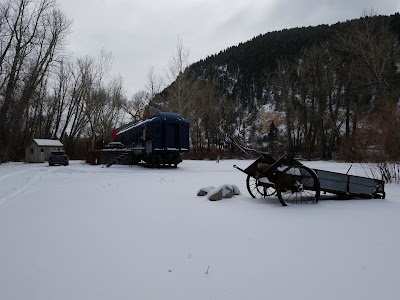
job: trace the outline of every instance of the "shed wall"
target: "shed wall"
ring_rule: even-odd
[[[63,149],[63,147],[55,146],[38,146],[35,142],[31,142],[25,149],[25,162],[34,163],[41,163],[47,161],[48,161],[49,154],[53,151],[58,151]]]

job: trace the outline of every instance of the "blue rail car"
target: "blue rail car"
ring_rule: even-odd
[[[164,165],[177,166],[182,160],[181,153],[189,151],[189,122],[179,114],[171,112],[161,112],[148,119],[129,126],[119,131],[116,136],[116,141],[123,143],[126,149],[130,151],[133,158],[133,163],[143,162],[148,166],[155,167]]]

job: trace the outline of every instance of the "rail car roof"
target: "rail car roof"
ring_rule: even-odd
[[[133,128],[137,127],[141,127],[148,123],[150,123],[158,120],[167,119],[173,119],[184,120],[187,122],[180,114],[171,112],[160,112],[150,118],[128,126],[117,133],[117,135],[121,134],[132,129]]]

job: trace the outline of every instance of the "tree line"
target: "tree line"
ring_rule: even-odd
[[[21,154],[25,145],[33,138],[62,139],[72,158],[79,155],[79,144],[84,136],[86,143],[95,143],[95,138],[102,131],[108,131],[117,124],[124,99],[121,78],[110,78],[109,71],[112,59],[111,54],[104,51],[97,57],[73,58],[66,53],[65,46],[66,38],[69,32],[71,22],[58,7],[56,2],[52,0],[7,0],[0,3],[0,161],[7,161]]]
[[[249,41],[227,49],[193,64],[189,64],[189,52],[178,37],[175,53],[169,61],[165,79],[155,74],[154,67],[148,70],[146,87],[128,99],[123,92],[122,78],[111,76],[112,54],[102,50],[97,57],[74,58],[67,54],[65,46],[71,23],[53,0],[7,0],[0,3],[0,161],[7,161],[23,153],[24,146],[34,138],[61,139],[71,158],[83,158],[88,150],[102,147],[114,127],[146,118],[159,111],[173,111],[181,114],[191,122],[191,156],[200,158],[222,155],[237,155],[232,139],[246,146],[279,154],[285,153],[310,158],[326,158],[339,157],[354,160],[366,155],[366,150],[395,158],[399,156],[396,144],[399,140],[399,115],[397,106],[400,95],[399,39],[400,17],[398,13],[390,17],[367,15],[360,19],[332,25],[290,29],[258,36]]]
[[[121,77],[111,76],[112,54],[104,50],[99,51],[98,57],[73,57],[66,51],[66,39],[70,31],[71,21],[59,8],[56,0],[6,0],[0,3],[0,162],[16,159],[23,159],[25,146],[34,138],[58,139],[62,141],[67,152],[72,159],[84,159],[88,151],[101,148],[110,140],[112,130],[130,122],[136,122],[148,116],[150,100],[159,94],[165,84],[164,79],[156,74],[153,67],[149,68],[145,89],[136,92],[130,99],[125,94]],[[187,50],[183,48],[182,41],[178,39],[176,55],[172,57],[168,67],[166,80],[173,82],[186,66],[187,57],[182,57]],[[181,62],[175,60],[184,58]],[[181,70],[176,69],[181,64]]]
[[[298,60],[290,62],[286,61],[278,61],[278,66],[274,72],[268,75],[269,91],[279,107],[285,114],[286,131],[283,135],[287,153],[300,154],[308,158],[316,158],[329,159],[336,155],[342,158],[355,160],[369,156],[376,157],[384,154],[393,159],[398,159],[400,154],[395,145],[400,137],[392,128],[398,128],[399,80],[399,51],[398,36],[390,30],[389,23],[382,19],[366,16],[358,20],[350,22],[338,28],[331,40],[305,48]]]

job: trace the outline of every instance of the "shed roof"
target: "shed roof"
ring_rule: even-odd
[[[63,145],[60,140],[43,139],[34,139],[34,142],[39,146],[47,146],[62,147]]]

